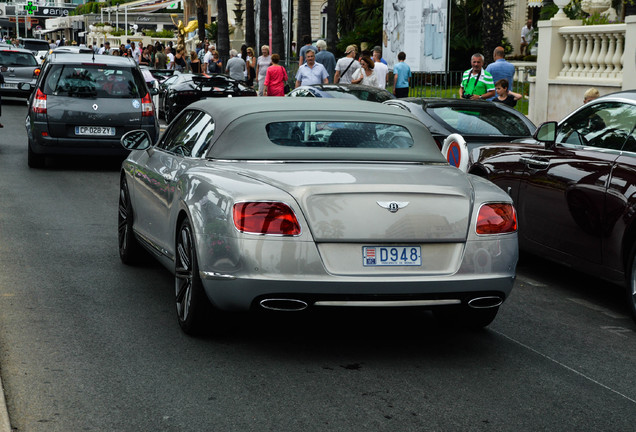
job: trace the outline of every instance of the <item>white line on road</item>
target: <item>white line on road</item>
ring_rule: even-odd
[[[629,318],[625,315],[615,313],[603,307],[583,299],[573,298],[566,298],[570,301],[585,307],[592,310],[602,313],[605,315],[615,319],[625,319]]]
[[[582,373],[552,358],[521,342],[500,332],[496,330],[490,330],[521,346],[556,364],[582,377],[587,380],[608,390],[618,395],[635,404],[636,404],[636,400],[633,399],[617,391]]]

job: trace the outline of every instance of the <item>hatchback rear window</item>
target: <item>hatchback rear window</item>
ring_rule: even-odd
[[[528,136],[532,134],[527,125],[518,117],[502,109],[484,104],[483,107],[472,107],[468,108],[459,106],[455,107],[431,107],[426,109],[428,113],[459,133],[467,135],[514,136]]]
[[[18,51],[4,50],[6,51],[0,51],[0,65],[7,66],[37,66],[38,63],[34,56],[30,53]]]
[[[123,67],[115,67],[100,65],[54,65],[45,80],[43,92],[48,95],[79,97],[124,98],[141,98],[147,93],[141,74],[135,73],[131,68]]]
[[[47,51],[51,48],[48,42],[43,40],[41,41],[31,41],[23,40],[22,43],[25,49],[31,50],[34,51]]]
[[[298,147],[325,147],[356,148],[385,148],[389,149],[402,148],[409,148],[413,146],[413,139],[408,129],[400,125],[363,122],[322,122],[305,121],[301,122],[283,122],[271,123],[266,126],[268,136],[271,141],[279,145]]]

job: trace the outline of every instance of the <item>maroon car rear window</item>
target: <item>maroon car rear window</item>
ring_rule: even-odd
[[[442,123],[448,128],[463,135],[488,136],[530,136],[532,133],[522,119],[511,113],[488,104],[481,106],[477,106],[468,108],[459,106],[430,107],[426,109],[427,112]]]

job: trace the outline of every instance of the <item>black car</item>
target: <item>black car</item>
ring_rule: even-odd
[[[248,86],[243,82],[221,74],[175,74],[160,84],[160,113],[168,123],[186,107],[192,103],[202,99],[213,97],[228,97],[257,96],[256,91]]]
[[[384,89],[360,84],[342,84],[318,84],[305,86],[301,86],[291,91],[287,96],[290,97],[308,97],[331,98],[339,98],[356,99],[375,102],[382,102],[393,99],[396,97]]]
[[[142,129],[147,130],[153,138],[158,136],[159,126],[149,90],[135,61],[131,58],[88,54],[53,53],[47,59],[30,99],[26,124],[28,143],[28,163],[30,167],[43,167],[47,155],[127,155],[119,142],[122,135],[131,130]]]
[[[508,142],[516,139],[531,138],[536,127],[526,116],[502,103],[461,99],[429,98],[413,98],[394,99],[383,103],[406,110],[416,116],[429,129],[441,150],[447,137],[452,134],[460,134],[467,143],[469,151],[483,144],[497,142]]]

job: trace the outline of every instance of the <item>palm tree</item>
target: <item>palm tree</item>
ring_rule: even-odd
[[[484,49],[484,55],[487,64],[493,61],[492,55],[495,48],[502,44],[503,36],[503,27],[505,16],[505,9],[504,0],[483,0],[482,5],[482,14],[481,27],[482,41]]]
[[[297,35],[297,47],[298,51],[302,45],[302,41],[301,38],[305,35],[311,36],[311,4],[310,0],[298,0],[298,4],[297,11],[298,9]]]
[[[252,47],[256,46],[255,24],[254,15],[254,0],[246,0],[245,21],[245,42],[247,46]]]
[[[269,0],[260,0],[259,17],[259,46],[266,45],[269,43]],[[260,48],[256,51],[260,51]],[[271,48],[270,51],[271,54]]]
[[[283,30],[282,9],[281,0],[272,0],[271,4],[272,24],[272,42],[271,53],[276,53],[280,55],[283,60],[285,57],[284,34]]]
[[[207,22],[207,10],[208,6],[207,4],[207,0],[195,0],[198,25],[198,33],[200,41],[203,42],[205,38],[206,34],[205,25]]]
[[[338,20],[336,10],[336,0],[329,0],[327,4],[326,10],[327,16],[327,29],[326,40],[329,50],[333,52],[334,48],[335,49],[338,37],[337,35],[338,25]]]
[[[226,0],[217,0],[217,9],[218,13],[217,20],[217,27],[218,31],[217,38],[217,50],[221,58],[226,59],[229,55],[230,44],[229,39],[229,25],[227,11],[227,4]]]

